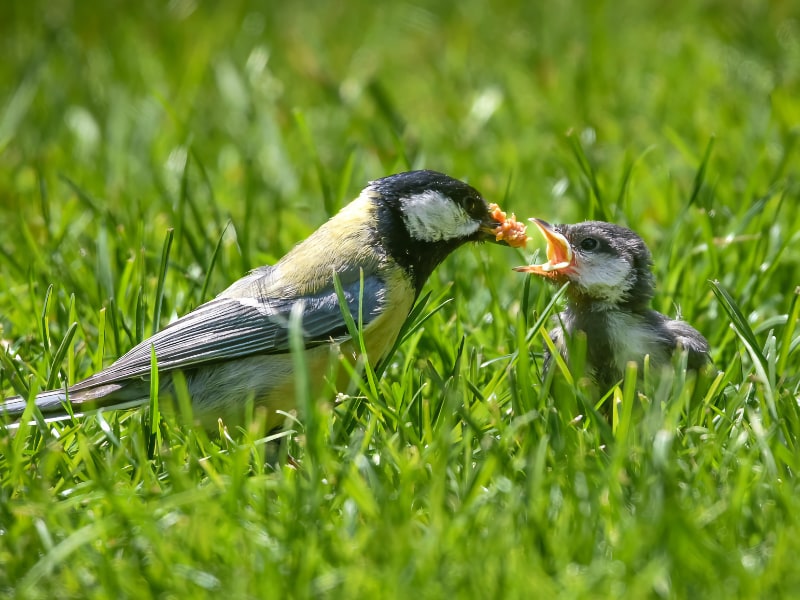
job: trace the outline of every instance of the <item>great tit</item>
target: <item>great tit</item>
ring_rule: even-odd
[[[559,325],[549,333],[554,344],[569,365],[569,340],[578,330],[586,335],[586,372],[603,394],[622,380],[628,361],[638,362],[640,374],[645,356],[649,356],[651,370],[657,370],[672,364],[672,356],[676,350],[686,350],[688,369],[699,370],[709,364],[709,344],[699,332],[686,322],[670,318],[650,308],[655,286],[651,253],[639,235],[629,229],[606,222],[590,221],[569,225],[552,226],[543,220],[530,219],[539,228],[547,242],[547,263],[517,267],[516,271],[536,274],[558,285],[569,282],[566,292],[568,306],[558,317]],[[551,368],[552,358],[545,352],[545,369]]]
[[[75,413],[93,409],[127,407],[145,403],[150,396],[151,348],[155,353],[158,365],[160,397],[173,394],[173,374],[180,370],[185,377],[195,416],[209,428],[221,418],[239,422],[247,399],[267,409],[267,428],[279,426],[284,418],[277,413],[295,408],[293,360],[290,354],[289,321],[292,310],[300,310],[307,368],[321,384],[333,352],[355,359],[357,345],[350,339],[334,282],[337,276],[348,308],[357,324],[361,315],[366,353],[375,365],[390,351],[420,291],[435,267],[455,249],[468,242],[494,241],[521,246],[525,230],[501,233],[502,222],[477,190],[465,183],[438,172],[421,170],[392,175],[370,182],[358,197],[272,266],[258,267],[217,296],[143,341],[104,370],[67,388],[38,394],[35,404],[46,418],[66,416],[65,403],[70,402]],[[26,406],[26,399],[13,396],[0,405],[0,413],[19,418]]]

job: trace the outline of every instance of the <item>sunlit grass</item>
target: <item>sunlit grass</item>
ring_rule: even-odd
[[[614,392],[615,417],[606,424],[580,383],[543,378],[540,359],[558,291],[510,271],[543,250],[536,238],[525,252],[492,246],[460,249],[436,271],[393,359],[333,403],[308,397],[276,444],[259,426],[259,412],[244,429],[208,433],[186,426],[185,406],[154,423],[148,411],[107,412],[46,427],[24,423],[16,433],[0,427],[0,595],[24,598],[93,597],[557,597],[792,597],[800,592],[796,558],[800,549],[799,352],[800,225],[797,144],[800,115],[800,28],[792,3],[525,3],[489,7],[479,2],[374,5],[366,2],[262,5],[242,0],[212,6],[187,2],[123,6],[12,1],[0,7],[0,196],[0,384],[3,394],[28,393],[87,377],[175,317],[206,301],[253,267],[274,262],[374,178],[409,168],[433,168],[466,179],[519,218],[535,215],[554,222],[604,217],[639,231],[654,252],[657,310],[686,318],[709,339],[718,376],[705,396],[693,398],[683,379],[637,392],[629,382]]]

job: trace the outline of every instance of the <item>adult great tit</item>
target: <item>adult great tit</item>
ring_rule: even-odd
[[[559,285],[569,282],[566,308],[559,316],[559,324],[549,335],[562,356],[569,363],[569,338],[580,331],[586,335],[586,372],[603,394],[621,381],[629,361],[638,362],[640,374],[645,356],[649,355],[651,370],[658,370],[672,364],[672,356],[676,350],[685,350],[687,354],[687,368],[698,371],[710,363],[709,344],[701,334],[686,322],[670,318],[650,308],[655,286],[651,254],[641,237],[629,229],[606,222],[590,221],[569,225],[551,225],[539,219],[532,219],[547,241],[547,263],[517,267],[516,271],[533,273]],[[545,353],[545,370],[549,369],[553,358]]]
[[[46,418],[66,416],[65,403],[69,402],[76,414],[92,409],[129,407],[145,403],[150,397],[151,349],[155,352],[159,375],[159,395],[168,397],[174,392],[172,379],[176,371],[184,373],[195,416],[207,427],[213,427],[218,418],[239,422],[247,399],[267,408],[267,428],[280,426],[283,418],[276,413],[295,408],[293,361],[289,341],[289,314],[300,309],[308,372],[322,380],[334,350],[355,360],[356,344],[350,339],[334,281],[338,277],[347,307],[357,324],[360,308],[366,353],[374,365],[389,353],[423,285],[437,265],[455,249],[468,242],[493,241],[517,245],[524,243],[524,226],[504,238],[500,231],[502,223],[478,191],[465,183],[438,172],[423,170],[396,174],[370,182],[359,196],[274,265],[257,268],[217,296],[138,344],[106,369],[65,389],[39,393],[34,402]],[[27,404],[22,397],[10,397],[0,404],[0,413],[19,418]]]

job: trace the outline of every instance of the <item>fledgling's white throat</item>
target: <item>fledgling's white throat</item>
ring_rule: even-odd
[[[455,202],[438,191],[428,190],[400,200],[406,227],[411,236],[419,241],[432,242],[466,237],[475,233],[480,226],[480,222],[474,219],[461,207]]]
[[[626,297],[633,283],[632,276],[632,267],[628,262],[621,258],[610,259],[606,256],[584,255],[580,257],[575,283],[585,290],[586,294],[597,301],[613,306],[623,301]]]

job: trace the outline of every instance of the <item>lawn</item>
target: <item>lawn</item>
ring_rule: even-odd
[[[610,425],[591,414],[580,386],[553,395],[541,372],[542,350],[556,290],[510,270],[543,255],[538,236],[523,251],[487,245],[460,249],[439,268],[426,286],[419,319],[382,373],[338,400],[308,398],[280,444],[270,443],[257,425],[219,436],[144,410],[106,412],[45,427],[0,428],[0,596],[20,598],[776,598],[800,597],[800,326],[800,160],[800,7],[789,1],[433,2],[109,2],[11,1],[0,7],[0,395],[59,386],[94,373],[159,328],[205,301],[256,266],[273,263],[375,178],[413,168],[432,168],[466,180],[516,215],[566,223],[597,217],[638,230],[654,253],[658,310],[685,318],[708,338],[719,377],[705,397],[691,399],[680,374],[672,386],[616,389],[622,409]]]

